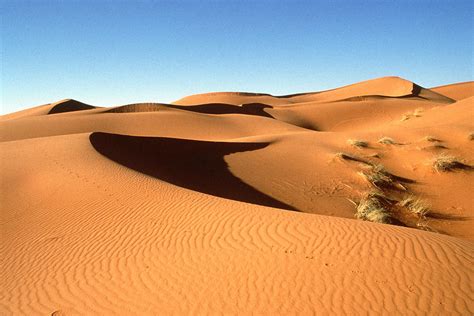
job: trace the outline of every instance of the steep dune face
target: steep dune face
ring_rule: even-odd
[[[130,168],[175,185],[212,195],[250,203],[287,209],[294,209],[289,206],[271,198],[252,188],[228,171],[224,156],[240,152],[263,149],[270,143],[242,142],[211,142],[170,138],[154,137],[138,137],[99,133],[92,133],[90,137],[91,144],[97,151],[116,162]]]
[[[174,104],[154,103],[131,104],[112,108],[97,108],[70,99],[3,116],[0,122],[1,231],[0,250],[2,254],[0,314],[162,314],[396,314],[474,314],[473,290],[474,216],[472,193],[474,178],[474,97],[467,97],[464,84],[427,90],[401,78],[385,77],[324,92],[277,97],[266,94],[225,93],[190,96]],[[376,206],[387,214],[392,226],[355,219],[369,193],[378,198]],[[440,157],[453,156],[458,163],[443,171],[433,166]]]
[[[72,99],[66,99],[52,104],[52,108],[49,110],[48,114],[56,114],[61,113],[78,111],[94,109],[95,107]]]

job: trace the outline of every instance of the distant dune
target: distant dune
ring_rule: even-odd
[[[460,100],[465,99],[472,96],[474,93],[474,82],[472,81],[470,82],[466,82],[448,85],[436,87],[431,89],[433,91],[446,96],[455,100]]]
[[[0,315],[97,315],[116,314],[139,315],[174,314],[301,314],[474,315],[474,210],[472,197],[474,186],[474,81],[426,89],[400,77],[384,77],[326,91],[277,96],[263,93],[223,92],[191,95],[171,103],[139,103],[103,108],[68,99],[1,116],[0,121],[1,158],[1,251],[2,255]]]

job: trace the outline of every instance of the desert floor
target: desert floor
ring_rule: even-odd
[[[186,97],[173,103],[146,103],[109,107],[97,107],[69,99],[2,116],[0,120],[1,186],[1,289],[0,314],[46,315],[167,314],[326,314],[474,315],[474,81],[427,89],[397,77],[385,77],[326,91],[282,96],[252,93],[209,93]]]

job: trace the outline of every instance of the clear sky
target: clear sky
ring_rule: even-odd
[[[285,94],[328,89],[381,76],[398,75],[426,87],[473,80],[473,1],[397,1],[393,0],[339,1],[142,1],[26,1],[0,0],[2,25],[1,42],[1,88],[2,114],[66,98],[73,98],[92,105],[107,106],[138,102],[170,102],[186,95],[215,91],[243,91]]]

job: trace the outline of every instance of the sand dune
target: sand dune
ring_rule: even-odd
[[[430,90],[446,96],[452,99],[457,100],[461,100],[469,97],[474,96],[474,81],[470,81],[470,82],[459,83],[448,85],[431,88]]]
[[[138,137],[99,133],[92,133],[90,137],[91,144],[98,152],[113,160],[127,167],[169,183],[185,188],[215,196],[262,205],[286,209],[292,208],[261,193],[234,176],[228,169],[224,157],[235,153],[262,149],[269,145],[268,143],[244,142],[213,142],[157,137]]]
[[[399,77],[385,77],[323,92],[278,96],[249,93],[216,93],[188,96],[172,104],[147,103],[101,108],[69,99],[2,116],[0,121],[1,153],[1,248],[2,257],[0,314],[63,314],[67,315],[144,314],[396,314],[469,315],[474,313],[473,287],[474,213],[472,194],[474,179],[473,136],[474,98],[469,90],[473,82],[426,89]],[[354,218],[368,193],[374,192],[391,225],[370,222]],[[435,169],[434,160],[454,156],[455,162],[448,170]]]
[[[311,102],[333,101],[365,97],[378,97],[409,98],[422,99],[440,103],[450,103],[455,102],[451,98],[425,88],[407,80],[397,77],[383,77],[362,82],[331,90],[311,93],[305,93],[283,96],[274,96],[266,94],[250,93],[235,93],[231,92],[211,93],[194,95],[183,98],[174,102],[175,104],[184,105],[188,105],[208,103],[226,103],[231,104],[260,103],[276,105],[292,104],[296,103]]]

